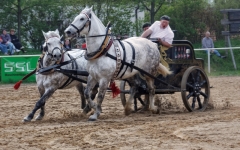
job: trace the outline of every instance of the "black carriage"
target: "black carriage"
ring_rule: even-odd
[[[192,45],[189,41],[183,40],[174,40],[171,48],[166,48],[162,47],[160,48],[161,56],[161,63],[167,67],[169,67],[172,72],[173,73],[165,78],[160,74],[155,81],[155,94],[172,94],[176,92],[181,92],[183,102],[188,111],[192,112],[193,111],[203,111],[206,109],[210,96],[210,87],[208,78],[204,70],[204,63],[203,59],[195,58],[194,49]],[[137,79],[142,82],[138,82],[138,92],[134,95],[135,101],[135,111],[136,109],[136,99],[138,99],[143,103],[141,96],[148,94],[147,87],[143,74],[139,74]],[[126,94],[129,94],[131,86],[128,81],[121,81],[120,87],[121,93],[120,95],[123,106],[126,104]]]

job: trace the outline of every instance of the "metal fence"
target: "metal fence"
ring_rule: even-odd
[[[210,67],[211,69],[210,64],[210,50],[225,50],[230,49],[230,51],[233,63],[235,69],[237,69],[236,62],[235,64],[235,60],[232,50],[235,49],[240,49],[240,47],[225,47],[223,48],[211,48],[205,49],[207,48],[201,49],[193,49],[197,51],[197,50],[201,51],[202,50],[208,50],[208,71],[210,74]]]

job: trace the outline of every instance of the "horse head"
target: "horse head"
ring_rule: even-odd
[[[92,6],[91,8],[87,8],[87,6],[85,9],[81,11],[79,15],[75,17],[74,21],[66,28],[64,32],[66,33],[68,37],[72,37],[76,35],[76,34],[85,35],[89,32],[91,24],[91,20],[92,14],[91,16],[92,10]]]
[[[55,64],[60,62],[62,58],[63,48],[60,35],[58,29],[54,30],[56,31],[49,31],[46,33],[43,31],[42,31],[45,38],[45,42],[43,46],[44,48],[45,46],[46,53],[46,57],[43,58],[45,58],[44,65],[47,66]]]

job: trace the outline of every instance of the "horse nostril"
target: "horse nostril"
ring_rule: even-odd
[[[59,57],[61,58],[62,55],[60,53]]]
[[[65,33],[70,34],[71,34],[71,31],[68,31]]]
[[[54,55],[52,56],[55,58],[58,56]]]

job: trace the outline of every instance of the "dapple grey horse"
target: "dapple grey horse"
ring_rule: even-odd
[[[80,94],[82,102],[82,109],[86,106],[86,102],[84,96],[84,88],[81,82],[75,80],[59,72],[51,70],[48,70],[50,71],[43,73],[45,74],[36,73],[36,78],[38,89],[40,93],[40,97],[41,97],[36,103],[34,108],[31,113],[27,116],[25,117],[23,121],[26,122],[31,121],[36,111],[41,108],[41,110],[39,114],[36,118],[36,120],[40,120],[44,117],[45,111],[45,104],[46,102],[52,95],[57,89],[65,89],[70,88],[74,86],[76,87]],[[43,68],[51,66],[58,63],[65,62],[69,61],[69,63],[61,67],[63,69],[69,69],[74,70],[78,69],[84,71],[86,71],[86,64],[87,62],[84,57],[83,57],[86,51],[84,50],[79,50],[81,49],[70,51],[63,51],[62,47],[61,38],[58,30],[54,31],[50,31],[46,33],[44,31],[43,33],[46,42],[45,42],[47,49],[47,50],[43,56],[42,61],[39,62],[40,68]],[[76,77],[85,81],[87,81],[87,76],[71,75]],[[95,92],[97,92],[96,89]]]
[[[87,64],[87,70],[89,73],[87,85],[85,92],[85,97],[90,107],[94,109],[95,113],[88,118],[92,121],[96,121],[101,112],[101,105],[105,95],[109,82],[112,80],[118,79],[119,80],[131,78],[139,72],[138,70],[132,68],[133,65],[143,70],[152,75],[157,76],[158,72],[165,76],[171,73],[167,68],[160,64],[160,54],[157,45],[149,40],[144,38],[138,37],[134,37],[121,41],[116,41],[111,37],[109,36],[109,32],[106,28],[94,13],[91,8],[86,8],[81,11],[79,15],[75,17],[74,21],[65,29],[65,33],[70,37],[74,36],[77,33],[81,35],[86,35],[87,51],[84,58],[88,59]],[[154,96],[155,92],[154,83],[154,79],[146,75],[146,80],[148,88],[149,94],[150,105],[150,109],[154,114],[158,111],[156,106],[154,104]],[[133,85],[132,91],[131,89],[130,97],[125,106],[125,113],[126,115],[130,114],[131,110],[131,106],[135,90]],[[117,57],[119,56],[119,52],[116,52],[116,48],[121,50],[120,61],[130,64],[131,65],[124,65],[120,70],[117,66],[116,60],[109,57],[109,55]],[[99,89],[97,99],[97,104],[94,103],[89,96],[91,94],[94,87],[99,82]],[[84,109],[86,114],[89,110]],[[117,76],[114,75],[118,72]]]

